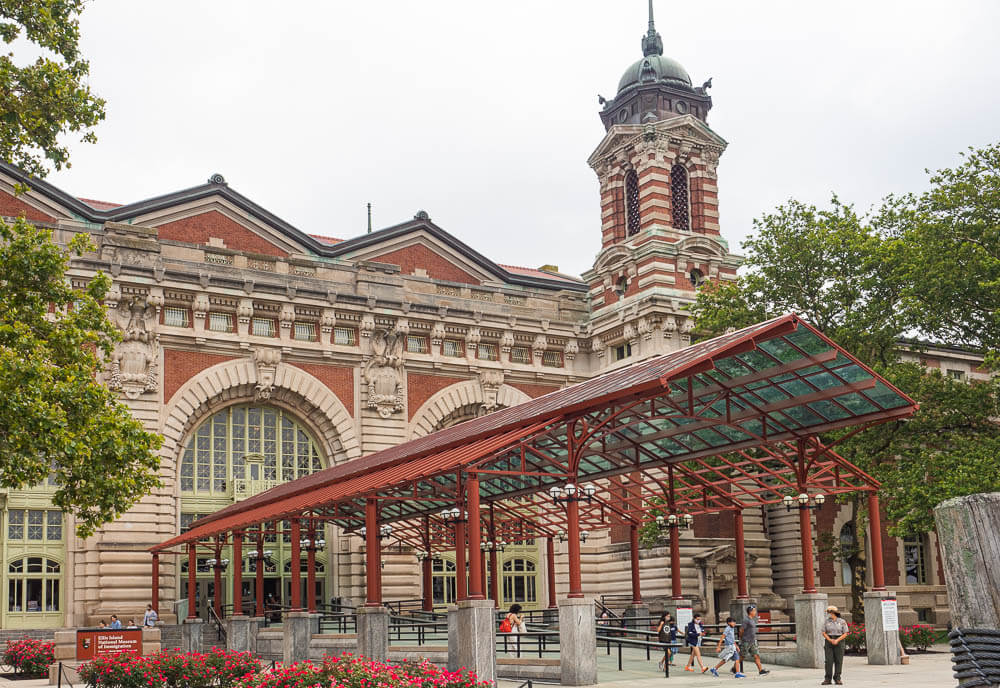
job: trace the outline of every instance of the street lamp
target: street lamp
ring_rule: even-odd
[[[657,515],[655,521],[659,529],[663,527],[685,529],[690,528],[695,518],[690,514],[686,513],[680,516],[674,513],[670,513],[666,518],[662,515]]]
[[[561,502],[582,501],[591,502],[597,491],[596,485],[590,484],[579,487],[573,483],[569,483],[564,486],[554,485],[550,487],[548,491],[553,503],[557,504]]]
[[[561,530],[557,532],[557,536],[560,542],[565,542],[569,539],[565,531]],[[580,542],[585,543],[589,535],[587,531],[581,529],[579,536]]]
[[[825,495],[821,493],[815,495],[811,497],[806,493],[803,492],[796,496],[786,495],[783,497],[782,502],[786,508],[786,511],[790,511],[797,505],[799,509],[816,509],[821,507],[825,502]],[[814,504],[809,504],[811,500]]]
[[[226,569],[229,563],[229,559],[224,558],[222,559],[211,558],[205,561],[207,567],[214,569],[214,568],[218,568],[223,571]]]
[[[450,509],[444,509],[440,514],[440,516],[445,523],[449,525],[453,525],[457,523],[463,523],[468,521],[468,512],[455,507]]]
[[[325,547],[325,539],[321,538],[313,540],[306,538],[300,539],[300,548],[304,551],[312,551],[317,552],[322,551]]]

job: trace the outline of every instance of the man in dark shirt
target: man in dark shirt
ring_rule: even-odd
[[[752,604],[747,607],[747,614],[742,623],[740,630],[741,665],[744,657],[752,657],[758,669],[760,675],[766,675],[770,672],[762,667],[757,640],[757,606]]]

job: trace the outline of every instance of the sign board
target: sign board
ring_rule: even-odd
[[[771,611],[762,611],[758,610],[758,632],[763,633],[770,633],[771,629],[770,625],[771,619]]]
[[[884,632],[895,632],[899,630],[899,626],[897,600],[894,598],[888,598],[881,601],[881,608],[883,628]]]
[[[89,660],[97,657],[128,653],[142,654],[142,629],[123,629],[119,630],[101,629],[77,629],[76,660]]]
[[[687,626],[693,619],[693,611],[691,607],[676,607],[676,623],[680,634],[684,634]]]

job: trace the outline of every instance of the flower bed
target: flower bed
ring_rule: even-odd
[[[317,685],[333,688],[369,688],[375,686],[382,688],[488,688],[490,683],[479,681],[474,673],[464,670],[453,672],[444,671],[427,662],[405,662],[396,666],[346,654],[339,657],[328,657],[320,664],[302,662],[270,672],[244,677],[237,688],[310,688]]]
[[[213,648],[211,652],[204,654],[163,651],[146,656],[138,656],[132,653],[124,653],[108,657],[97,658],[81,666],[78,673],[90,688],[147,688],[151,686],[166,686],[170,688],[231,688],[239,683],[244,677],[258,673],[262,668],[262,663],[247,652],[234,652]]]
[[[14,641],[8,641],[2,659],[3,663],[12,667],[15,672],[34,677],[42,677],[47,675],[49,665],[54,662],[54,643],[31,638],[22,638]]]
[[[860,652],[866,649],[866,630],[864,624],[854,623],[848,622],[848,636],[842,641],[845,645],[848,652]]]
[[[938,634],[931,625],[916,624],[916,625],[901,628],[899,632],[900,640],[903,647],[908,649],[911,648],[919,652],[926,651],[930,645],[936,642]]]

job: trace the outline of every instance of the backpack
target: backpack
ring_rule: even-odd
[[[508,614],[500,623],[499,628],[499,633],[512,633],[512,625]]]

